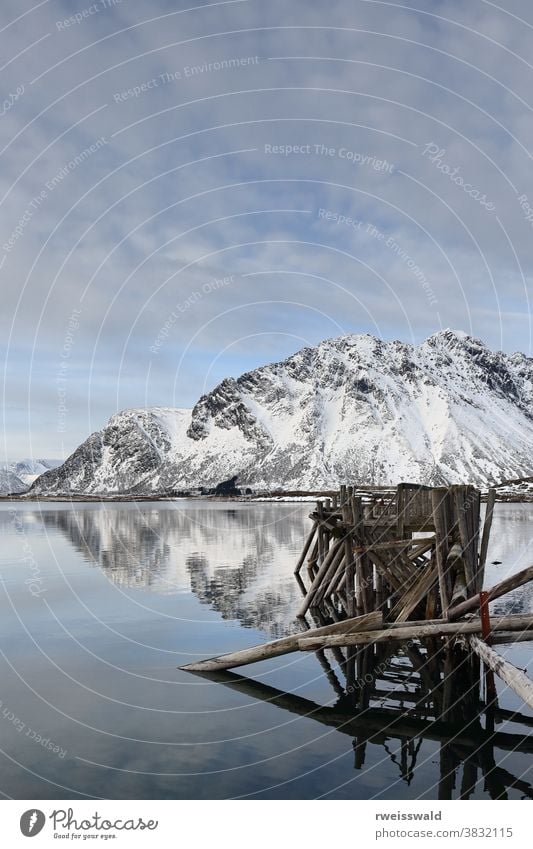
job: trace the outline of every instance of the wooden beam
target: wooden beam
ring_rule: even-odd
[[[533,580],[533,566],[531,566],[507,578],[495,585],[487,591],[489,602],[504,595],[513,590]],[[450,622],[461,617],[465,614],[479,607],[480,601],[479,594],[476,594],[462,603],[451,608],[447,612],[447,617]]]
[[[300,650],[314,650],[337,646],[362,645],[385,641],[405,641],[411,639],[420,639],[467,634],[482,633],[481,619],[475,620],[450,623],[435,623],[430,621],[421,625],[414,626],[410,624],[403,626],[378,630],[326,636],[300,636],[298,643]],[[520,615],[510,615],[491,620],[492,631],[522,631],[533,630],[533,615],[524,616]]]
[[[533,682],[525,673],[503,658],[489,646],[476,636],[469,636],[468,643],[472,649],[490,669],[522,699],[524,703],[533,709]]]
[[[234,652],[181,666],[180,669],[190,671],[201,671],[210,672],[229,669],[253,663],[297,651],[299,650],[298,640],[303,636],[299,633],[270,642]],[[345,620],[337,623],[305,632],[307,637],[317,637],[363,630],[368,627],[374,629],[382,624],[383,618],[381,612],[374,612],[363,616]]]

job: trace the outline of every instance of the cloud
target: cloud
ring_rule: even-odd
[[[86,14],[65,2],[30,8],[9,1],[2,6],[6,97],[0,118],[4,138],[0,173],[2,306],[0,328],[4,342],[4,450],[8,455],[61,452],[67,440],[71,449],[119,407],[155,403],[189,405],[216,381],[341,332],[369,331],[385,337],[416,341],[448,324],[475,333],[497,349],[530,351],[529,269],[533,258],[528,203],[533,207],[530,144],[532,122],[530,41],[533,18],[525,0],[504,11],[486,2],[472,7],[448,0],[410,9],[390,2],[262,3],[258,0],[198,5],[155,2],[148,8],[123,0]],[[73,310],[81,310],[68,357],[68,433],[57,433],[57,376]],[[174,309],[178,314],[156,355],[150,350]],[[204,292],[203,286],[229,275],[233,283]],[[341,216],[361,224],[338,223]]]

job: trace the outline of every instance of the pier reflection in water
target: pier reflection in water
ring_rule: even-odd
[[[327,652],[316,652],[338,699],[332,706],[326,706],[232,672],[196,673],[202,677],[226,686],[249,697],[274,705],[283,711],[312,720],[352,738],[354,770],[363,770],[368,745],[381,746],[397,771],[398,780],[411,785],[423,741],[439,743],[439,774],[437,799],[471,799],[479,780],[490,799],[508,799],[510,790],[518,791],[521,798],[533,799],[533,786],[524,776],[498,764],[506,753],[518,753],[531,757],[533,753],[533,733],[515,731],[518,726],[533,728],[533,717],[500,707],[497,700],[490,702],[483,701],[480,693],[480,669],[458,650],[444,648],[428,639],[424,648],[412,644],[392,655],[385,649],[368,646],[335,659],[339,661],[337,669],[328,661]],[[501,722],[514,731],[498,730]]]

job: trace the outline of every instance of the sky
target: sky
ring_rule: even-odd
[[[343,333],[365,333],[415,344],[447,326],[470,333],[496,350],[531,352],[530,290],[533,253],[533,58],[533,8],[527,0],[508,0],[502,5],[486,0],[268,0],[229,0],[208,3],[125,0],[40,0],[3,0],[0,9],[1,78],[0,131],[0,321],[3,427],[2,459],[66,457],[117,410],[151,405],[189,407],[222,380]]]

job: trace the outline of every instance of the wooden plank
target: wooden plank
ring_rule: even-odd
[[[533,580],[533,566],[531,566],[507,578],[495,585],[487,591],[489,602],[504,595],[513,590]],[[453,621],[459,618],[465,614],[479,607],[480,601],[479,594],[476,594],[460,604],[454,607],[449,609],[446,615],[449,621]]]
[[[396,548],[408,550],[411,546],[415,549],[407,555],[410,557],[416,557],[420,553],[429,549],[435,544],[435,537],[433,537],[421,538],[396,539],[383,542],[370,542],[366,544],[356,545],[353,550],[357,553],[365,553],[369,551],[374,551],[381,552]]]
[[[505,683],[531,708],[533,708],[533,683],[525,673],[506,660],[485,643],[476,636],[472,636],[467,640],[472,649],[491,670]]]
[[[253,663],[297,651],[299,650],[298,642],[302,635],[301,633],[279,639],[271,642],[234,652],[181,666],[180,669],[190,671],[215,671],[228,669]],[[363,630],[368,627],[377,628],[383,620],[381,612],[374,612],[364,616],[346,620],[306,632],[306,636],[317,636],[340,633],[349,633],[354,630]]]
[[[481,633],[482,629],[481,620],[474,620],[450,623],[441,623],[429,622],[416,626],[409,624],[392,628],[387,628],[379,630],[329,636],[305,637],[300,637],[298,643],[300,650],[313,650],[337,646],[363,645],[384,641],[402,641],[410,639],[420,639],[467,634]],[[492,631],[520,631],[533,630],[533,615],[510,615],[491,620]]]

